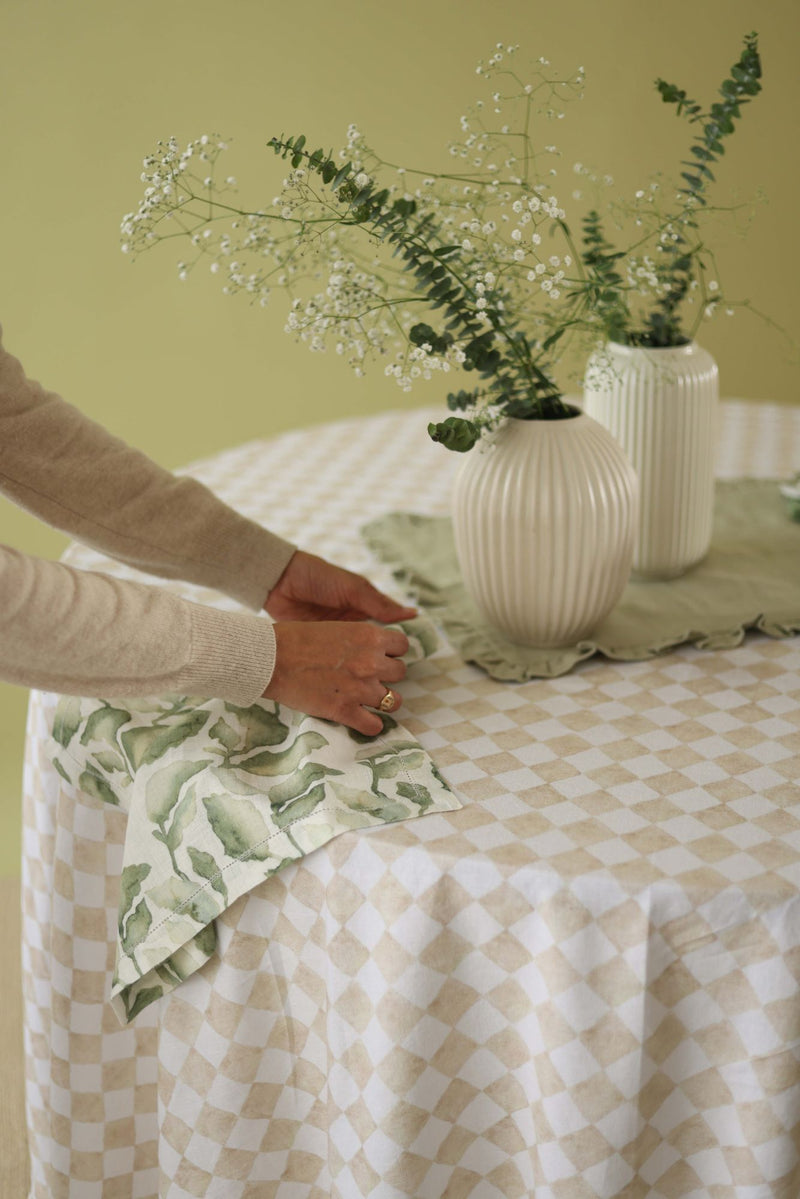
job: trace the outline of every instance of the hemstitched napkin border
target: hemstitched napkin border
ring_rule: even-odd
[[[384,732],[373,738],[266,700],[245,709],[223,701],[179,697],[114,701],[61,697],[54,717],[49,757],[69,789],[123,810],[128,814],[120,889],[116,962],[109,1003],[122,1023],[127,1023],[205,964],[216,949],[215,919],[249,890],[343,832],[411,819],[430,813],[456,810],[463,807],[418,741],[392,717],[382,713]],[[435,652],[439,640],[430,621],[419,619],[399,625],[409,636],[408,664]]]

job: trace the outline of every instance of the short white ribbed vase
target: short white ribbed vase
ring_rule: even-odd
[[[467,454],[457,474],[452,499],[455,542],[465,586],[485,619],[517,644],[541,647],[567,646],[589,635],[617,602],[629,577],[635,528],[637,487],[635,473],[617,442],[596,421],[576,410],[576,416],[561,420],[508,420]]]
[[[611,344],[588,360],[583,410],[610,430],[624,448],[640,479],[639,523],[633,561],[634,573],[641,578],[666,579],[677,577],[705,557],[711,542],[714,492],[714,466],[718,401],[718,370],[711,355],[696,344],[654,349]]]

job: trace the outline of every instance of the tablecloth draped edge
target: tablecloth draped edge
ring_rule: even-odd
[[[108,1002],[122,1024],[129,1024],[142,1009],[195,972],[209,960],[216,948],[216,936],[211,934],[215,924],[201,924],[186,912],[177,909],[168,913],[158,926],[169,923],[174,944],[169,947],[137,946],[141,973],[129,955],[121,954],[118,940],[113,982]],[[228,888],[226,902],[220,903],[216,916],[220,915],[244,895],[288,864],[301,860],[336,837],[362,828],[381,827],[432,813],[458,810],[464,806],[452,788],[434,772],[433,778],[426,777],[425,785],[433,801],[432,806],[421,812],[392,821],[378,818],[367,811],[353,812],[354,823],[348,827],[328,826],[330,832],[321,839],[312,835],[311,830],[325,824],[319,817],[335,809],[322,805],[273,834],[270,839],[280,836],[289,829],[303,852],[274,859],[273,869],[255,857],[262,845],[255,845],[235,860],[224,865],[218,875],[199,884],[185,906],[201,893],[219,903],[214,884],[223,872],[252,863],[254,877],[242,878]],[[49,733],[47,744],[48,759],[56,764],[59,757],[66,757],[80,769],[80,763]],[[394,723],[391,737],[377,736],[373,743],[392,749],[393,738],[400,734],[412,737],[401,725]],[[77,800],[79,787],[59,769],[62,786],[66,785],[73,800]],[[153,992],[158,986],[162,989],[158,997]],[[94,796],[91,802],[104,803]]]

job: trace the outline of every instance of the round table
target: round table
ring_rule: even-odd
[[[205,967],[123,1029],[108,1006],[125,816],[85,795],[69,800],[47,754],[55,695],[32,693],[26,746],[23,953],[32,1199],[358,1199],[531,1199],[760,1198],[800,1194],[800,984],[800,644],[753,634],[733,651],[681,649],[646,662],[589,661],[559,679],[500,684],[444,647],[408,672],[399,719],[418,738],[465,805],[461,810],[341,835],[240,898],[218,921],[219,952]],[[456,457],[426,439],[427,411],[343,421],[228,450],[190,469],[228,502],[273,530],[392,589],[392,578],[359,538],[359,525],[389,509],[445,513]],[[788,476],[800,463],[800,409],[729,401],[724,411],[718,474]],[[67,555],[73,565],[146,579],[82,547]],[[176,592],[225,608],[234,601],[179,583]]]

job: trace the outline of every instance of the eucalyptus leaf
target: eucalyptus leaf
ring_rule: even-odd
[[[295,291],[296,272],[321,281],[322,298],[288,323],[316,350],[330,337],[360,373],[362,359],[386,354],[400,385],[456,365],[487,383],[461,417],[430,423],[431,439],[456,452],[467,452],[505,417],[558,421],[573,415],[554,378],[558,361],[601,333],[615,342],[656,347],[686,345],[708,309],[691,294],[706,275],[699,261],[707,216],[725,209],[707,202],[716,163],[746,106],[761,90],[757,35],[749,35],[711,103],[698,100],[672,81],[656,79],[657,93],[689,130],[682,163],[634,201],[609,202],[604,209],[620,231],[631,216],[625,250],[609,242],[596,211],[586,221],[580,249],[551,190],[542,146],[535,144],[540,116],[563,116],[560,102],[583,85],[583,71],[552,93],[554,74],[533,68],[531,85],[504,67],[479,69],[485,80],[502,75],[503,117],[488,128],[475,108],[463,121],[464,137],[450,149],[460,160],[454,168],[411,183],[418,196],[402,195],[401,166],[388,187],[387,161],[352,133],[343,151],[310,150],[305,134],[272,137],[267,144],[294,167],[272,211],[246,211],[247,234],[236,232],[231,240],[242,260],[224,290],[247,290],[263,303],[272,285]],[[177,199],[162,191],[160,169],[144,173],[149,184],[139,212],[126,219],[125,250],[144,251],[152,242],[185,235],[197,246],[226,220],[237,228],[244,212],[209,188],[191,221],[168,225],[160,219],[178,214]],[[257,741],[258,733],[236,746],[219,724],[214,739],[232,754],[237,749],[255,770],[254,750],[288,742],[288,730],[276,727],[273,740]],[[130,743],[136,759],[152,749],[139,733]],[[261,257],[267,246],[277,268],[264,273]],[[553,252],[532,249],[543,242],[539,228],[553,244]],[[681,323],[684,310],[692,319],[688,337]],[[409,312],[428,315],[417,325]],[[274,221],[287,221],[276,237]]]
[[[442,422],[429,422],[428,427],[428,433],[432,440],[441,444],[450,450],[461,453],[469,451],[475,444],[479,437],[479,431],[474,422],[463,418],[455,417],[448,417]]]

